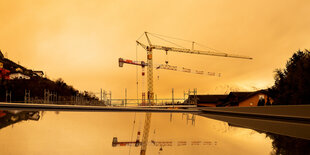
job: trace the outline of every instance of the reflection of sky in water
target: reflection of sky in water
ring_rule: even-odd
[[[1,154],[130,154],[140,154],[140,147],[128,146],[124,146],[112,147],[112,141],[113,137],[117,137],[119,141],[135,141],[137,137],[137,131],[143,132],[144,119],[145,113],[136,113],[78,112],[44,112],[39,121],[23,121],[4,128],[0,130],[1,146],[0,145]],[[272,150],[271,141],[269,138],[265,138],[265,134],[261,134],[249,129],[228,126],[227,123],[199,116],[196,117],[194,126],[191,121],[187,121],[187,116],[180,114],[172,114],[172,122],[170,113],[153,113],[152,118],[149,136],[149,141],[172,141],[172,146],[163,146],[160,152],[160,146],[154,146],[151,142],[147,148],[147,154],[269,154]],[[186,141],[187,146],[177,146],[177,141]],[[200,145],[192,145],[192,141],[201,141]],[[141,132],[140,141],[143,134]]]

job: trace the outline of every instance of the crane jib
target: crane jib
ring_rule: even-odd
[[[208,55],[212,56],[229,57],[233,58],[248,59],[253,59],[250,57],[239,55],[225,53],[221,53],[209,51],[194,50],[183,48],[170,47],[166,46],[155,45],[154,45],[147,46],[148,50],[149,48],[151,49],[162,50],[167,52],[168,51],[176,52],[187,53],[193,54]]]

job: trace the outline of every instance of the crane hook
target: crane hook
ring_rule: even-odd
[[[168,58],[166,58],[166,62],[165,60],[166,65],[168,65]],[[166,57],[168,57],[168,50],[164,50],[166,51]]]

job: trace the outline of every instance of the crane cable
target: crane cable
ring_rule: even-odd
[[[139,96],[138,98],[139,94],[138,96],[139,92],[139,88],[138,77],[138,66],[136,66],[136,83],[137,95],[136,93],[137,97],[137,105],[139,102]],[[136,61],[138,61],[138,44],[136,44]]]
[[[218,50],[207,46],[200,43],[195,42],[196,45],[207,48],[214,51],[221,53],[225,53],[223,52]]]
[[[165,39],[161,38],[162,37],[168,38],[182,41],[193,43],[196,43],[194,44],[208,49],[211,50],[221,53],[223,53],[223,52],[218,50],[202,44],[195,41],[188,40],[184,39],[176,38],[177,37],[172,37],[164,35],[153,33],[147,32],[153,36],[165,41],[180,47],[184,48],[186,47],[183,47],[172,42]],[[159,37],[160,35],[161,37]]]
[[[131,143],[133,135],[136,121],[136,111],[134,114],[134,118],[132,131],[130,141]],[[130,155],[131,151],[131,144],[129,150],[129,155]]]
[[[168,38],[172,39],[179,40],[187,42],[192,42],[194,41],[182,39],[168,36],[159,34],[151,33],[147,32],[150,34],[156,35],[159,36]]]
[[[152,36],[167,42],[179,47],[184,48],[186,48],[182,46],[175,43],[162,38],[158,36],[152,34],[152,33],[148,33],[151,35],[152,35]]]
[[[139,103],[138,92],[138,87],[139,89],[138,82],[138,66],[136,66],[136,80],[137,94],[137,104]],[[134,118],[132,130],[131,137],[130,141],[132,141],[132,139],[134,131],[136,120],[136,111],[134,114]],[[136,62],[138,59],[138,44],[136,44]],[[130,155],[131,151],[131,146],[130,144],[129,155]],[[143,34],[136,40],[138,40],[145,34]]]
[[[144,37],[144,33],[143,33],[138,37],[137,42],[143,35]]]

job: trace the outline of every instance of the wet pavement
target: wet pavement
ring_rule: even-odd
[[[141,112],[92,112],[48,111],[29,111],[12,110],[8,111],[1,111],[0,116],[0,150],[1,154],[97,154],[140,154],[144,123],[145,123],[145,113]],[[186,113],[152,113],[149,135],[147,146],[146,154],[239,154],[255,154],[259,155],[280,152],[288,154],[292,153],[297,154],[309,153],[309,141],[301,138],[295,138],[276,134],[256,129],[251,129],[245,128],[237,124],[213,119],[207,116],[197,115]]]

